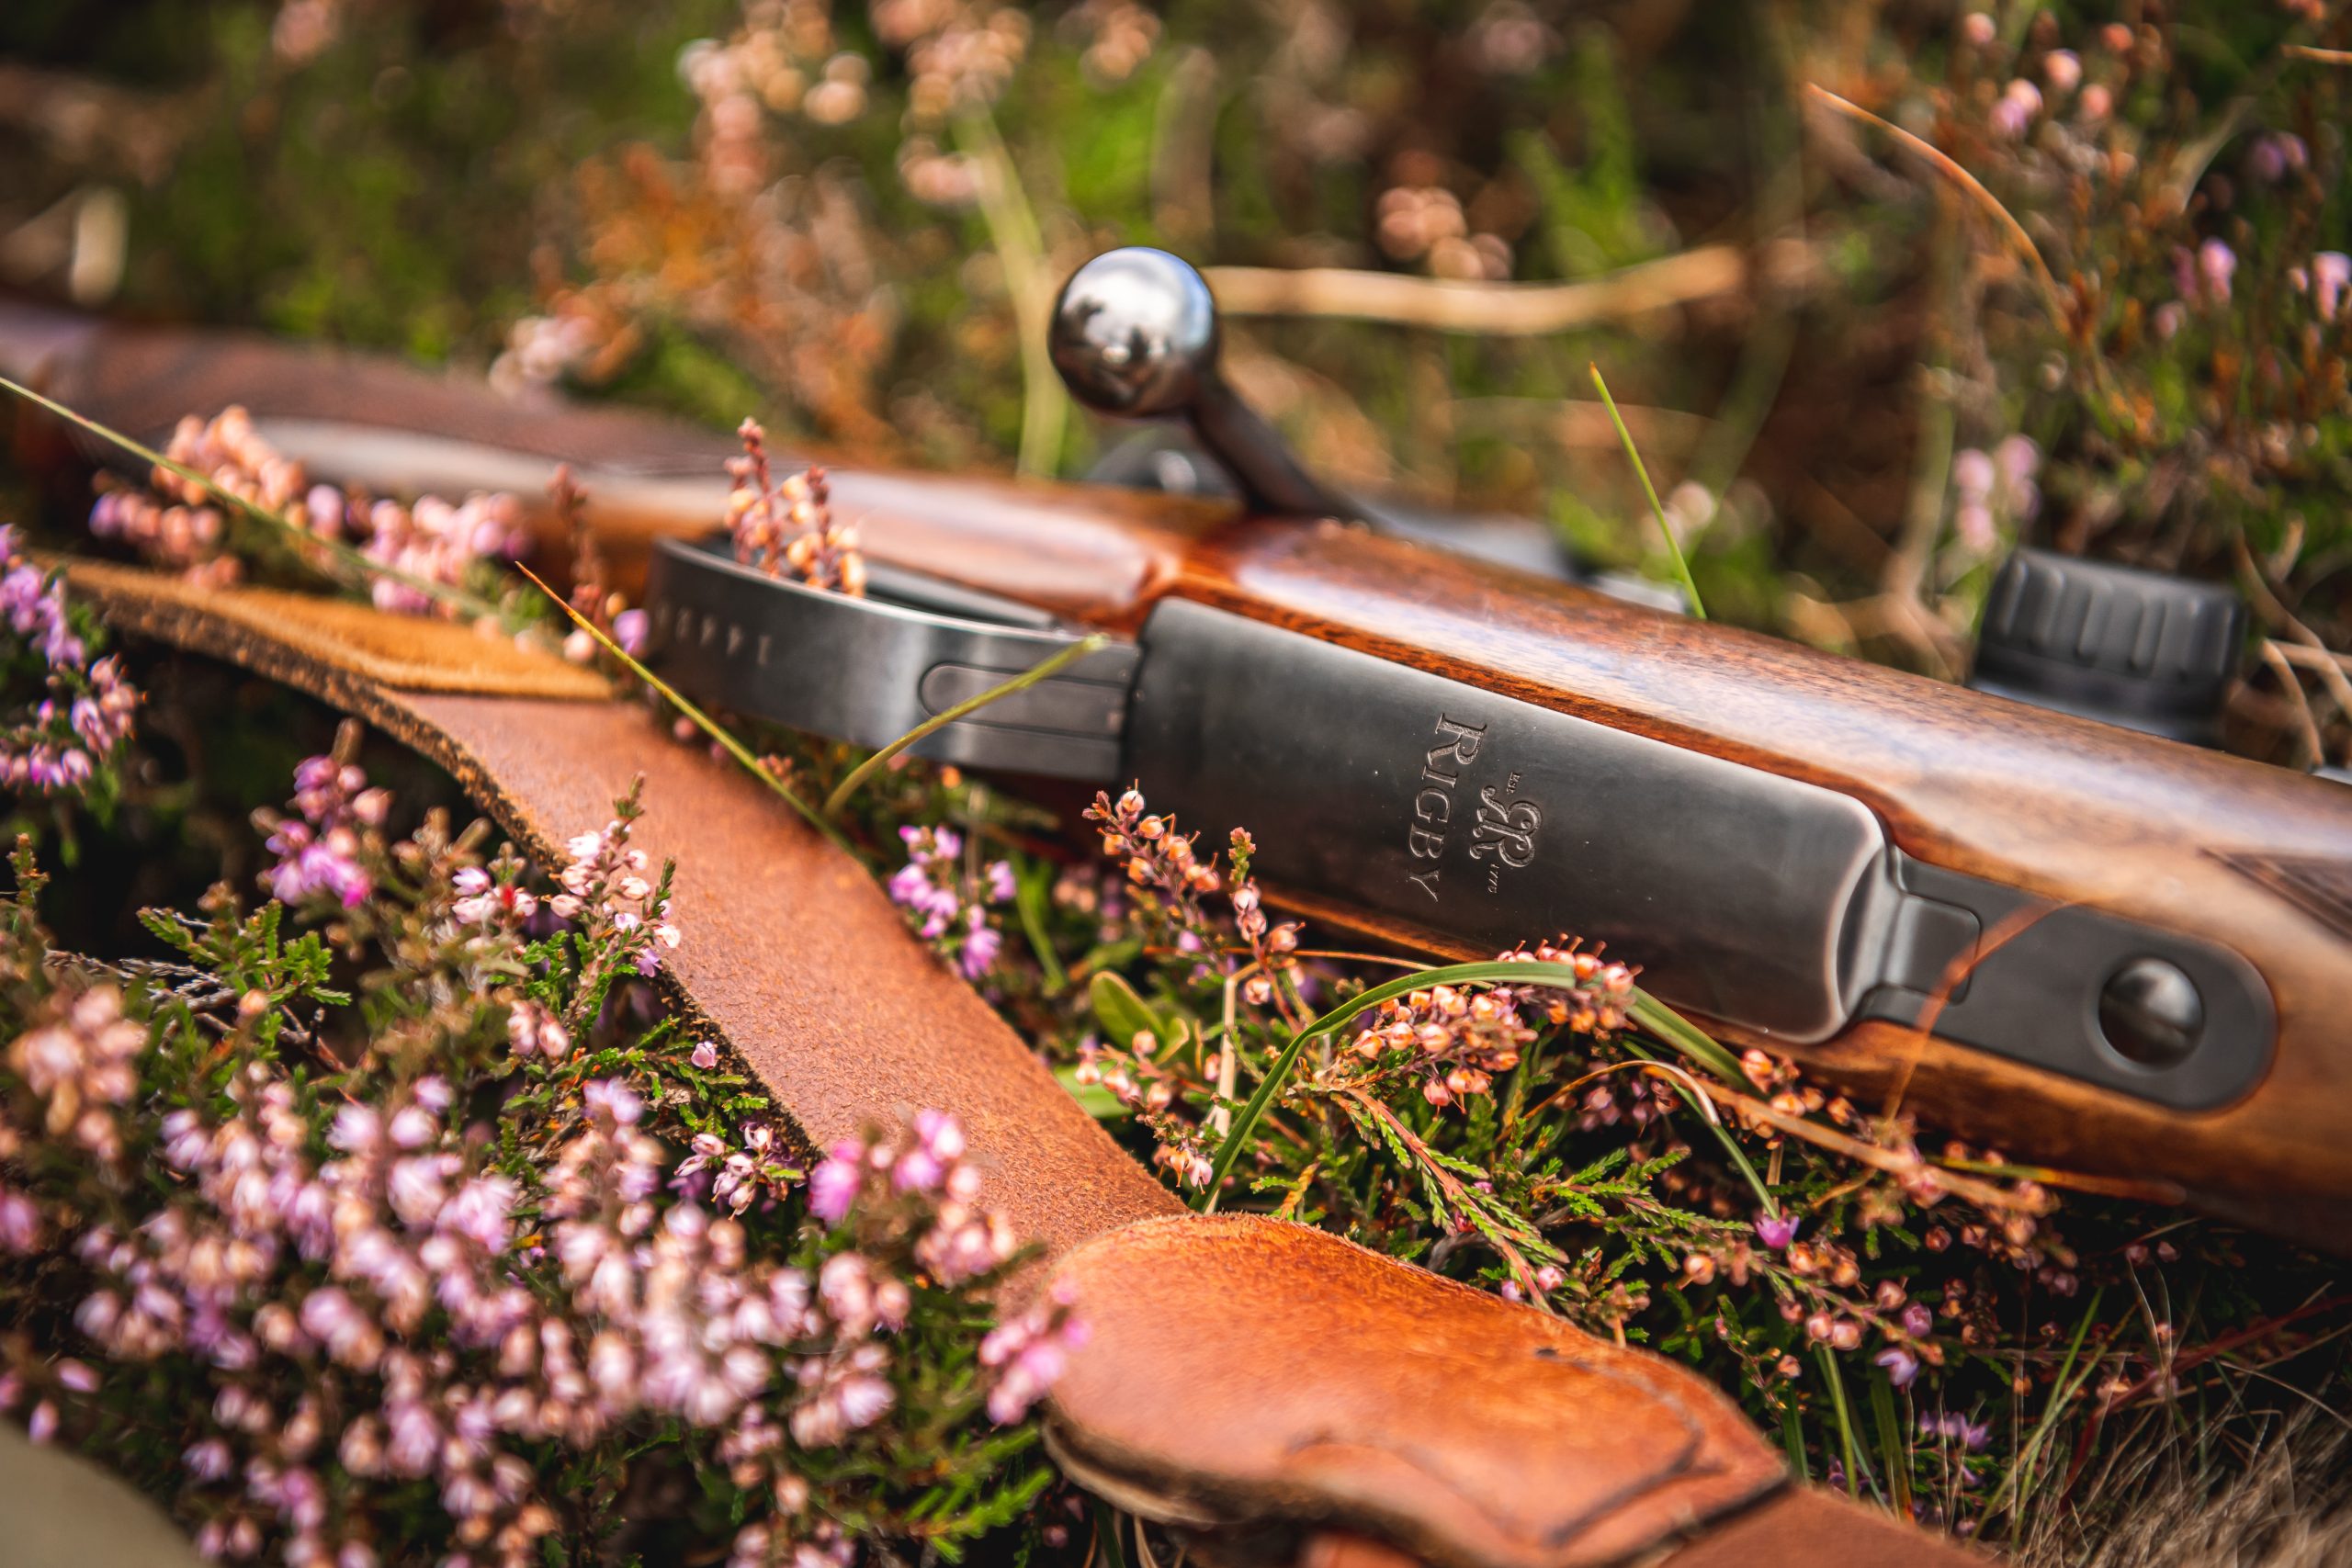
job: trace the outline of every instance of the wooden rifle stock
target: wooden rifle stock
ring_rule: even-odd
[[[1693,622],[1338,525],[1248,518],[1228,506],[1095,489],[835,468],[831,493],[871,556],[1128,633],[1164,601],[1188,600],[1545,708],[1838,793],[1868,807],[1895,847],[1919,863],[2029,892],[2052,909],[2091,908],[2234,951],[2257,970],[2276,1017],[2276,1052],[2252,1089],[2217,1109],[2180,1111],[1878,1019],[1805,1044],[1718,1022],[1724,1038],[1792,1055],[1856,1092],[1867,1111],[1896,1101],[1984,1145],[2200,1206],[2340,1250],[2352,1244],[2352,792],[2338,784],[2018,704],[1711,623]],[[389,490],[458,490],[490,479],[527,493],[562,458],[588,483],[600,541],[616,557],[640,556],[655,537],[708,533],[726,491],[724,439],[642,415],[503,401],[481,389],[379,363],[222,336],[144,332],[0,310],[0,365],[91,415],[142,436],[237,401],[317,474]],[[1303,898],[1302,907],[1426,949],[1468,953],[1446,935]]]

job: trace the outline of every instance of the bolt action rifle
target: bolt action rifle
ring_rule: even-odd
[[[2007,1152],[2342,1248],[2352,1168],[2352,789],[2204,747],[2245,638],[2244,611],[2228,591],[2023,551],[1998,576],[1972,691],[1696,619],[1555,570],[1506,532],[1516,566],[1430,546],[1445,529],[1324,490],[1217,375],[1215,303],[1196,272],[1163,253],[1125,250],[1082,267],[1056,309],[1052,356],[1079,399],[1103,412],[1187,425],[1175,468],[1214,475],[1229,497],[833,468],[832,508],[858,530],[870,571],[865,597],[828,592],[741,566],[711,534],[725,505],[727,445],[709,433],[622,411],[522,400],[386,364],[214,334],[142,330],[0,307],[0,368],[134,435],[238,402],[274,445],[321,476],[385,492],[499,489],[533,498],[561,461],[591,489],[600,549],[647,578],[657,664],[691,694],[732,710],[877,746],[1100,630],[1112,645],[927,737],[920,752],[970,767],[1141,787],[1193,829],[1251,828],[1261,877],[1291,907],[1430,953],[1466,957],[1565,932],[1640,964],[1645,987],[1736,1043],[1758,1047]]]

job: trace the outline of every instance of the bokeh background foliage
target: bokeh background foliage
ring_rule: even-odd
[[[2272,636],[2344,641],[2346,330],[2325,282],[2346,243],[2343,25],[2317,0],[2177,5],[1763,4],[1199,0],[1011,6],[973,0],[487,0],[76,4],[20,0],[0,17],[0,272],[17,284],[168,317],[255,325],[640,400],[729,423],[750,407],[799,445],[893,461],[1082,473],[1105,437],[1023,376],[1022,320],[1080,259],[1113,243],[1159,243],[1207,265],[1335,267],[1521,285],[1620,280],[1566,329],[1523,332],[1538,306],[1505,301],[1498,333],[1275,312],[1232,324],[1235,374],[1332,479],[1440,504],[1545,516],[1597,558],[1664,573],[1663,547],[1586,378],[1592,361],[1610,373],[1716,615],[1944,675],[1957,673],[1992,561],[2018,538],[2243,581]],[[2346,721],[2311,670],[2261,672],[2236,705],[2233,743],[2289,761],[2343,751]],[[1826,106],[1817,85],[1946,150],[1986,186],[1973,197],[1883,129]],[[2005,210],[2051,271],[2005,236]]]

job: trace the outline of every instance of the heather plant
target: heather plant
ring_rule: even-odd
[[[1022,1251],[985,1199],[953,1119],[932,1111],[828,1150],[811,1169],[772,1108],[663,1011],[644,981],[686,934],[669,917],[672,874],[630,844],[639,800],[574,838],[551,880],[436,811],[396,835],[397,803],[366,779],[349,726],[334,751],[301,764],[288,810],[257,814],[272,858],[257,904],[218,886],[193,914],[147,910],[144,923],[173,958],[111,960],[58,949],[39,918],[45,879],[22,840],[0,942],[0,1400],[40,1439],[86,1447],[167,1501],[209,1555],[310,1562],[544,1562],[724,1549],[737,1563],[854,1562],[862,1541],[895,1540],[952,1560],[971,1538],[1017,1519],[1046,1482],[1026,1417],[1083,1326],[1051,1296],[1000,1325],[989,1295]]]
[[[61,574],[25,557],[16,527],[0,525],[0,689],[8,694],[0,721],[0,784],[24,799],[81,799],[103,809],[119,794],[116,755],[132,731],[141,694],[126,679],[119,659],[103,655],[106,637],[86,607],[69,602]]]
[[[1859,135],[1913,170],[1936,196],[1926,241],[1947,257],[1929,293],[1934,386],[1922,400],[1915,498],[1884,582],[1935,612],[1900,633],[1949,669],[2001,553],[2013,542],[2044,540],[2161,568],[2236,579],[2278,650],[2268,655],[2276,696],[2250,694],[2239,706],[2248,736],[2283,737],[2288,761],[2334,761],[2345,742],[2341,680],[2317,653],[2346,636],[2342,595],[2326,586],[2352,525],[2342,502],[2352,467],[2352,404],[2346,397],[2352,331],[2342,220],[2347,79],[2340,7],[2279,6],[2224,37],[2198,29],[2187,6],[2110,20],[2061,10],[1968,12],[1959,18],[1937,67],[1871,79],[1863,104],[1901,130]]]
[[[1741,1398],[1804,1472],[1923,1519],[2012,1543],[2037,1531],[2117,1431],[2155,1452],[2167,1409],[2225,1423],[2254,1369],[2290,1361],[2312,1389],[2340,1389],[2339,1355],[2325,1348],[2345,1308],[2324,1266],[2271,1250],[2260,1274],[2238,1272],[2246,1243],[2224,1231],[2098,1197],[2130,1186],[2017,1165],[1999,1152],[1932,1136],[1894,1099],[1867,1104],[1810,1081],[1792,1063],[1753,1050],[1733,1055],[1643,995],[1637,962],[1566,941],[1533,942],[1485,964],[1432,968],[1384,953],[1314,948],[1296,925],[1268,923],[1243,832],[1217,857],[1131,791],[1089,808],[1113,875],[1064,877],[1059,928],[1085,947],[1071,974],[1112,963],[1065,1011],[1069,1079],[1199,1207],[1250,1207],[1313,1224],[1697,1364]]]

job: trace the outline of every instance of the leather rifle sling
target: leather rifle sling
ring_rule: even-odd
[[[1306,1227],[1248,1217],[1196,1218],[1106,1135],[983,1000],[921,947],[868,874],[731,764],[670,739],[660,718],[581,669],[447,623],[388,615],[356,604],[259,589],[209,590],[141,570],[75,560],[69,578],[119,630],[236,663],[352,712],[443,767],[541,864],[557,863],[565,838],[601,822],[638,774],[647,782],[638,844],[679,864],[674,910],[686,940],[665,962],[672,988],[691,1021],[722,1038],[815,1147],[922,1104],[956,1113],[989,1176],[987,1196],[1077,1290],[1091,1334],[1051,1398],[1046,1438],[1070,1475],[1137,1515],[1189,1531],[1212,1556],[1256,1562],[1298,1554],[1317,1568],[1595,1568],[1622,1562],[1702,1568],[1809,1562],[1968,1564],[1973,1552],[1831,1494],[1797,1484],[1729,1399],[1690,1371]]]

